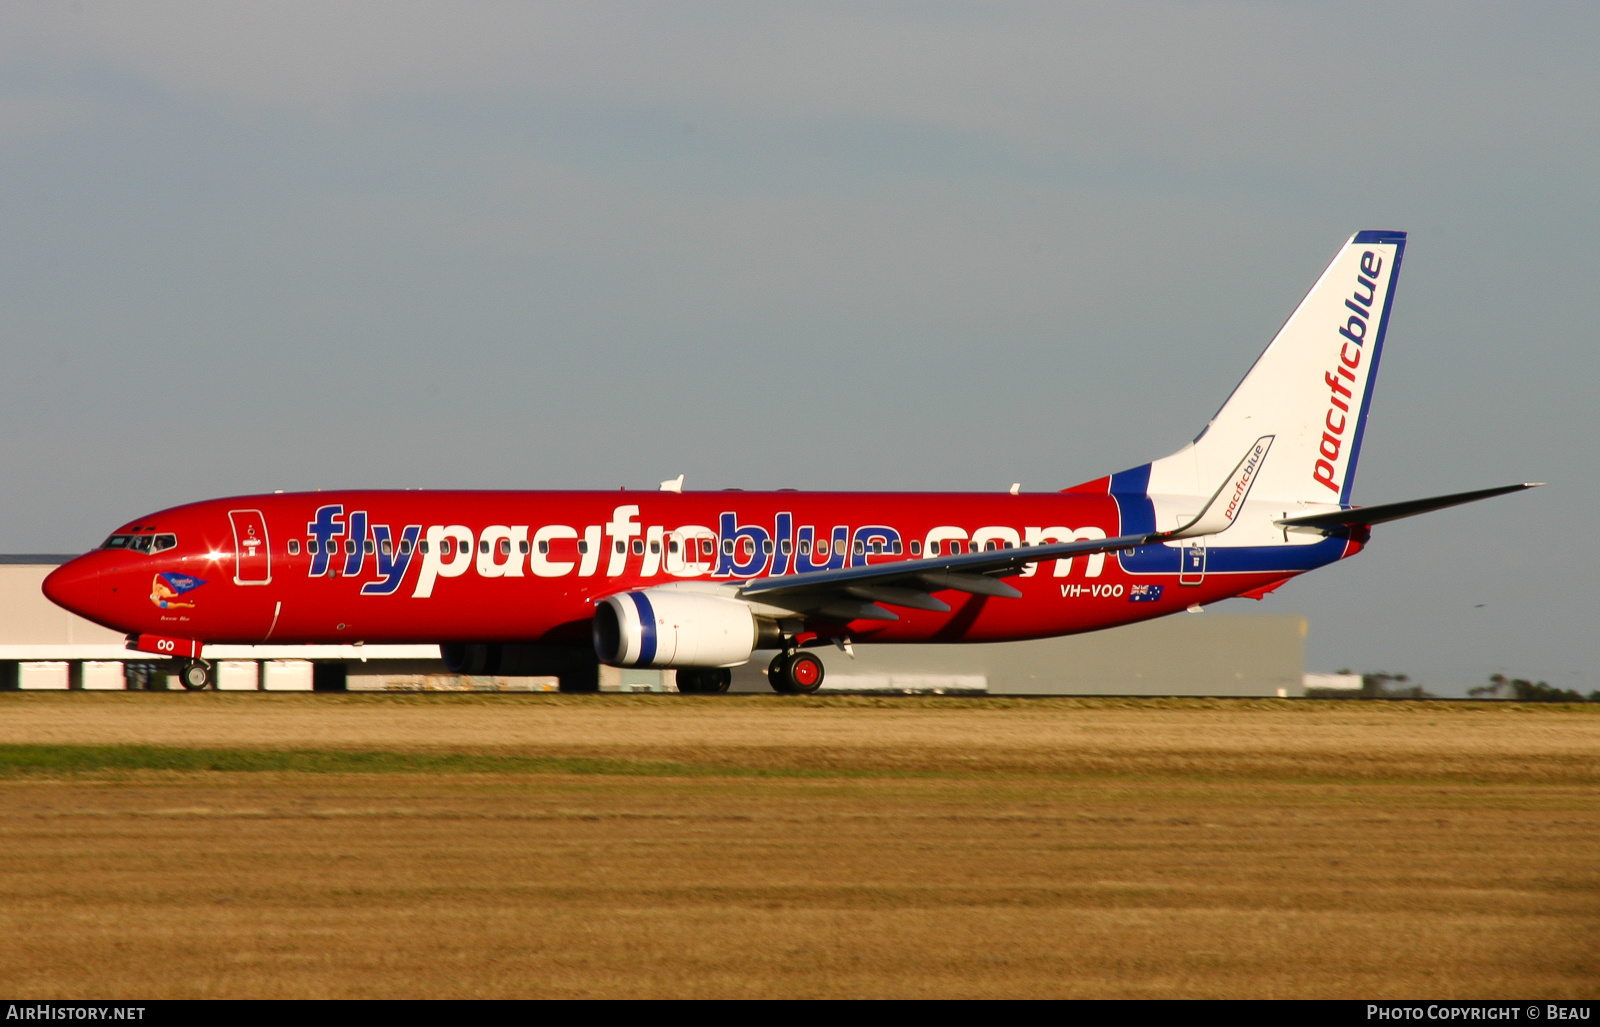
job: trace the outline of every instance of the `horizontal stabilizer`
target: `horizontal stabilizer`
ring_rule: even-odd
[[[1284,518],[1274,522],[1281,526],[1319,529],[1346,526],[1369,526],[1536,487],[1544,483],[1521,483],[1506,486],[1409,501]]]

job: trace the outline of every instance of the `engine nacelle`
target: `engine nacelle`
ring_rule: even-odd
[[[613,595],[597,604],[593,627],[595,652],[604,663],[626,667],[732,667],[748,662],[762,628],[747,605],[737,599],[697,592],[668,589],[647,589]]]

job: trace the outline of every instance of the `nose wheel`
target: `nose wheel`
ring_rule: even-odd
[[[781,653],[773,659],[768,669],[769,682],[774,690],[782,694],[812,694],[820,688],[824,677],[824,669],[821,660],[809,651],[789,654]]]
[[[200,660],[190,660],[183,665],[179,676],[184,689],[190,691],[201,691],[211,687],[213,680],[212,667],[207,663]]]

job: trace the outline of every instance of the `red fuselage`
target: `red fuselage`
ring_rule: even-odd
[[[1120,535],[1124,517],[1103,483],[1095,490],[1030,495],[753,492],[476,492],[364,491],[265,495],[201,502],[150,514],[122,527],[100,548],[60,567],[44,583],[48,597],[69,609],[117,631],[231,644],[306,643],[536,642],[588,646],[595,603],[615,593],[679,581],[731,581],[904,560],[951,552]],[[941,592],[949,612],[897,608],[898,619],[806,624],[808,632],[879,642],[1003,641],[1090,631],[1161,615],[1266,587],[1295,572],[1286,568],[1185,575],[1128,571],[1118,552],[1049,562],[1006,580],[1022,591],[1021,599]]]

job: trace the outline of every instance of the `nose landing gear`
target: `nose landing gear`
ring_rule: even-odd
[[[812,694],[820,688],[824,677],[824,670],[821,660],[810,652],[779,653],[770,663],[767,671],[769,682],[774,690],[782,694]]]
[[[190,691],[202,691],[212,686],[213,680],[213,672],[210,664],[202,660],[194,659],[185,662],[180,672],[179,677],[184,689]]]

